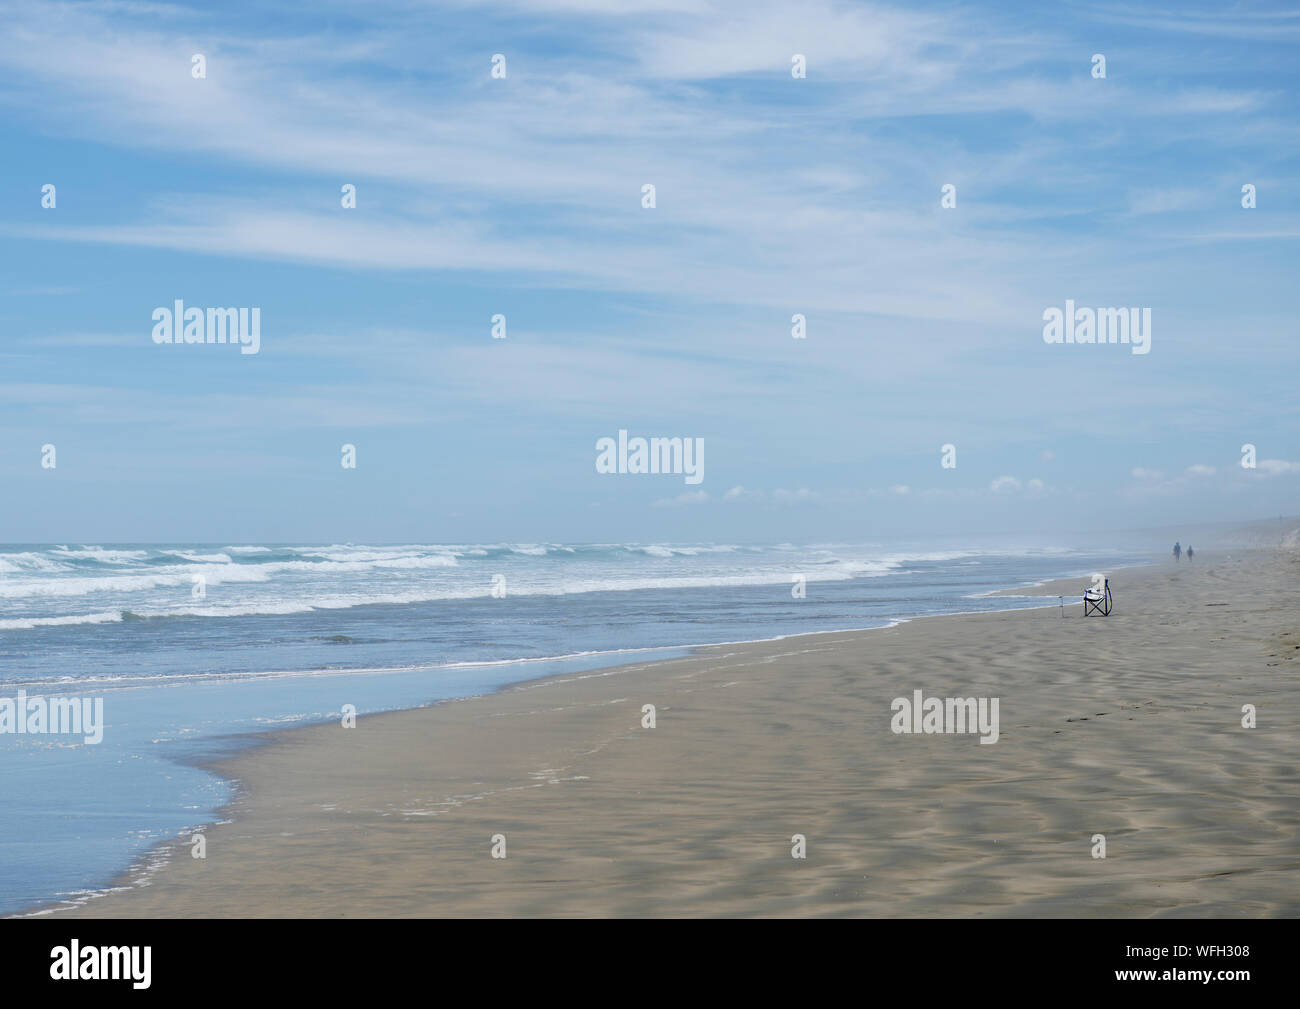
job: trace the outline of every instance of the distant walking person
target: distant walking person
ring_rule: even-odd
[[[1173,555],[1177,563],[1181,558],[1181,547],[1177,540],[1173,548]]]
[[[1194,555],[1194,551],[1191,545],[1189,543],[1186,553],[1189,562],[1193,559]]]

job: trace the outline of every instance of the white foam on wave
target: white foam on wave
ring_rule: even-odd
[[[310,596],[245,598],[221,604],[208,599],[204,604],[182,606],[134,603],[129,611],[139,618],[273,616],[375,605],[396,605],[490,598],[492,583],[480,579],[468,584],[416,587],[401,591],[359,591]],[[510,582],[510,596],[562,596],[592,593],[789,585],[791,576],[788,570],[767,570],[730,575],[712,574],[695,576],[593,577],[531,582],[516,578]],[[122,620],[120,612],[48,617],[28,617],[0,620],[0,629],[29,629],[34,627],[115,622]],[[889,575],[890,569],[868,570],[856,567],[841,569],[809,569],[806,578],[809,583],[850,580],[854,578]],[[174,584],[190,584],[187,576]]]
[[[575,546],[523,543],[486,545],[451,544],[427,545],[232,546],[215,553],[181,546],[143,550],[109,550],[93,546],[0,554],[0,564],[29,564],[29,570],[0,571],[0,600],[14,600],[24,607],[0,620],[0,629],[15,630],[49,626],[113,623],[128,618],[278,616],[322,610],[488,598],[495,573],[507,574],[510,596],[561,596],[593,593],[788,585],[795,573],[814,583],[908,574],[908,563],[960,561],[1000,552],[976,547],[966,550],[885,549],[877,545],[839,545],[755,547],[726,544],[591,544]],[[115,568],[97,572],[50,559],[77,556],[110,558]],[[91,596],[112,600],[111,605],[88,605],[84,613],[68,613],[56,600]],[[210,590],[205,600],[192,600],[190,590],[198,574]],[[1067,551],[1041,547],[1020,552],[1061,554]],[[120,567],[144,559],[154,561],[148,566]],[[274,558],[247,557],[275,551]]]
[[[122,618],[121,610],[96,613],[48,617],[10,618],[0,619],[0,630],[12,630],[31,629],[44,626],[63,626],[120,622]]]
[[[149,550],[107,550],[99,546],[87,546],[77,549],[70,549],[64,546],[54,548],[52,552],[56,557],[66,558],[89,559],[110,564],[128,564],[149,557]]]
[[[0,574],[9,573],[53,572],[67,570],[68,565],[49,558],[42,554],[33,552],[21,552],[17,553],[0,553]]]
[[[213,585],[229,582],[263,582],[269,580],[272,573],[265,569],[269,566],[187,564],[162,567],[140,574],[117,573],[97,576],[81,573],[77,576],[43,580],[8,580],[0,583],[0,598],[15,599],[80,596],[100,592],[126,594],[161,588],[192,584],[193,574],[201,571],[207,583]]]
[[[457,559],[447,555],[398,557],[361,561],[276,561],[263,564],[239,564],[222,555],[206,555],[212,559],[194,560],[184,565],[166,565],[135,574],[125,572],[101,575],[78,572],[75,577],[11,579],[0,582],[0,598],[15,599],[79,596],[102,592],[129,594],[152,589],[192,585],[194,574],[201,574],[208,586],[227,584],[268,582],[276,575],[288,573],[319,575],[369,571],[375,569],[432,569],[457,567]]]
[[[630,552],[639,552],[656,558],[692,557],[710,554],[724,553],[732,553],[738,550],[736,546],[728,545],[678,546],[663,544],[652,544],[650,545],[627,545],[622,548]]]
[[[9,683],[8,688],[43,688],[63,692],[88,688],[135,690],[191,682],[215,683],[252,681],[270,679],[330,677],[411,673],[458,669],[518,665],[527,667],[539,664],[643,653],[673,653],[716,644],[710,642],[698,645],[658,645],[570,652],[541,656],[523,656],[492,659],[416,663],[400,665],[239,671],[167,673],[152,673],[145,675],[98,675],[83,677],[66,676],[55,679],[16,680]]]

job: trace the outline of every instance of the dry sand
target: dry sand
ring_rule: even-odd
[[[1246,552],[1114,573],[1112,616],[1082,619],[1081,581],[1037,591],[1069,594],[1064,618],[1056,607],[1004,614],[930,618],[892,628],[707,649],[691,658],[532,682],[481,698],[277,734],[271,744],[217,766],[243,785],[228,822],[207,828],[207,859],[197,861],[182,844],[149,885],[109,894],[70,913],[87,917],[332,916],[1133,916],[1250,917],[1300,914],[1300,793],[1296,728],[1300,710],[1300,560],[1293,553]],[[928,696],[1000,697],[1001,739],[982,746],[974,735],[896,735],[890,731],[891,700],[919,688]],[[491,858],[491,837],[506,834],[508,858]],[[793,834],[807,835],[807,859],[791,858]],[[657,705],[657,728],[639,726],[645,703]],[[1247,702],[1258,707],[1258,728],[1240,725]],[[1093,834],[1105,834],[1107,858],[1091,857]]]

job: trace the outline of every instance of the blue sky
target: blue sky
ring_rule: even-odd
[[[1024,530],[1050,533],[1291,514],[1300,484],[1296,378],[1300,11],[1264,5],[737,3],[572,0],[532,3],[331,3],[298,4],[0,3],[0,257],[0,541],[854,540]],[[151,312],[180,298],[192,306],[260,306],[262,351],[153,344]],[[596,441],[618,432],[705,439],[705,479],[595,473]],[[1043,311],[1077,304],[1152,308],[1152,349],[1044,343]],[[357,469],[340,467],[341,444],[357,446]],[[357,185],[357,209],[340,207],[342,184]],[[1244,442],[1257,446],[1256,469],[1239,466]],[[791,339],[793,314],[807,316],[807,339]],[[506,55],[507,78],[491,78],[492,54]],[[506,340],[489,335],[495,313],[507,316]],[[42,445],[56,445],[57,468],[41,468]],[[790,76],[792,54],[806,56],[807,78]],[[957,207],[939,206],[944,184],[957,186]],[[205,55],[207,78],[191,77],[192,54]],[[45,183],[57,186],[57,207],[40,207]],[[957,446],[957,468],[939,465],[946,443]],[[656,185],[656,208],[642,209],[643,184]],[[1256,186],[1256,208],[1241,207],[1243,184]],[[1106,56],[1106,79],[1091,76],[1094,53]]]

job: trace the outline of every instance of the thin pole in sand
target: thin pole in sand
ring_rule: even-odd
[[[1062,619],[1064,615],[1063,608],[1063,596],[1057,596],[1060,602],[1061,612]]]

